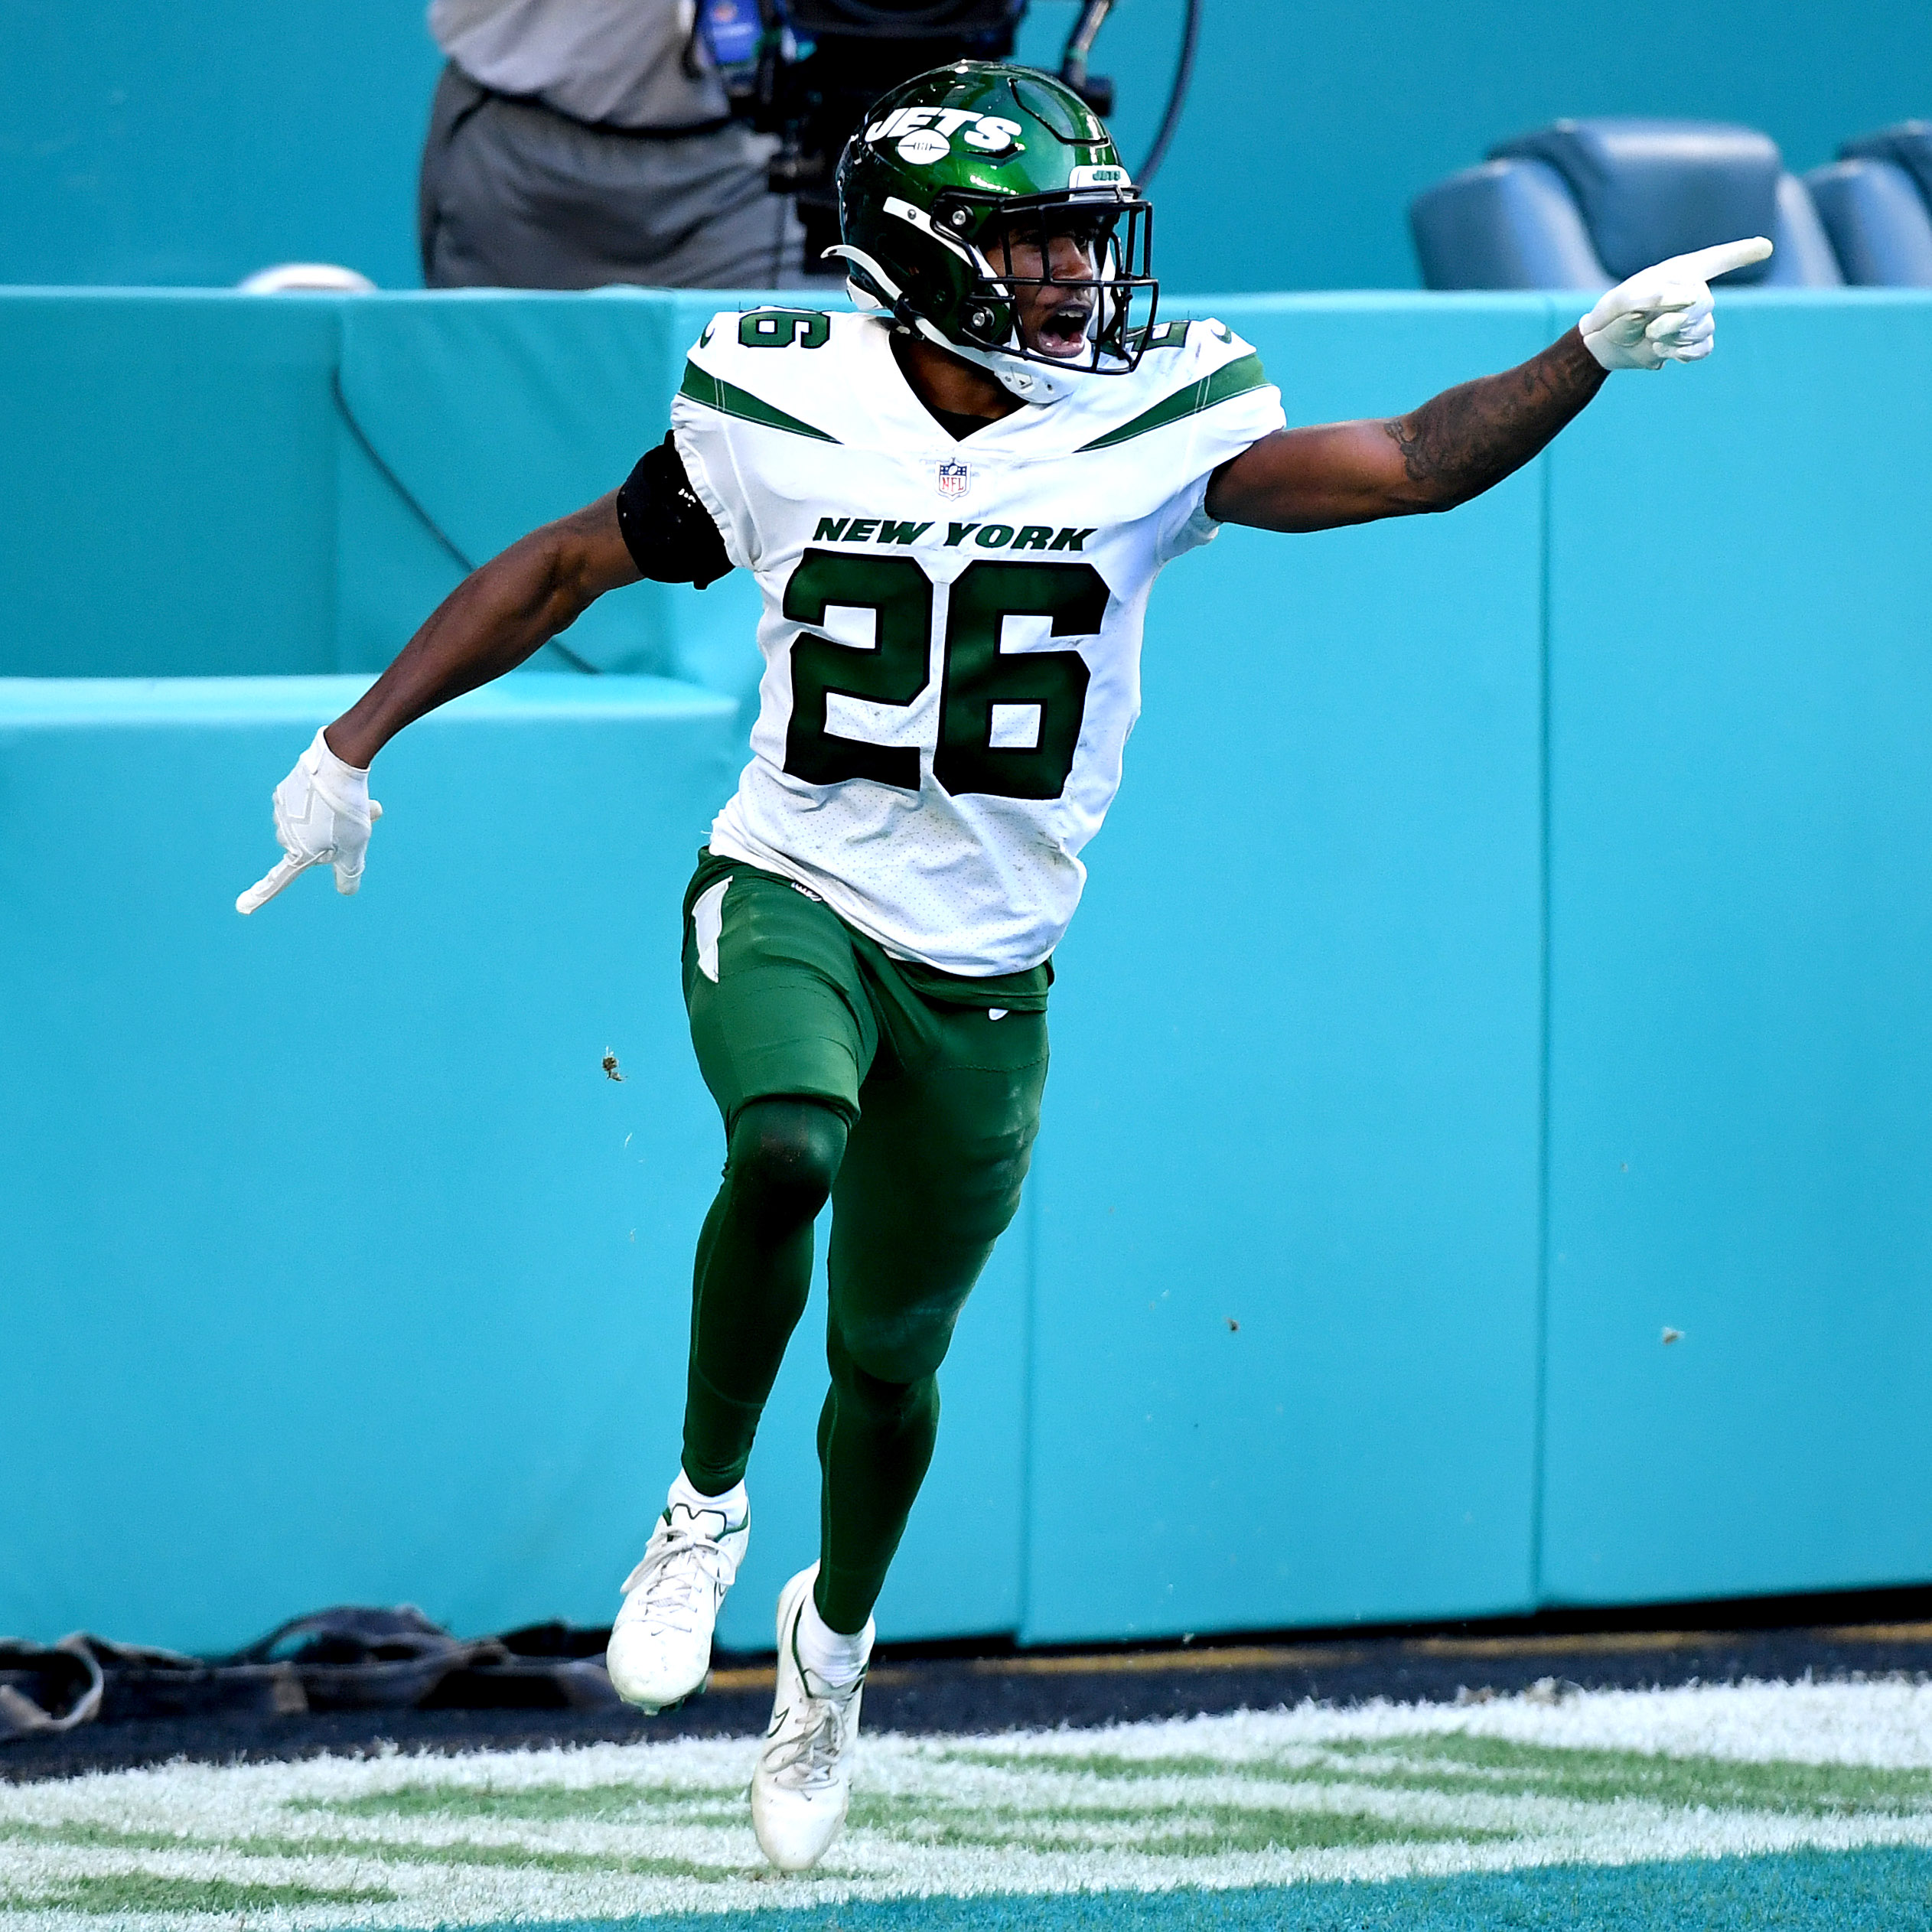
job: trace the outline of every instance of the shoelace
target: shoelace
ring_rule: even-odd
[[[787,1742],[771,1748],[767,1758],[775,1781],[795,1790],[808,1790],[826,1787],[833,1783],[843,1735],[843,1705],[831,1698],[807,1697],[803,1706],[801,1730]]]
[[[719,1595],[728,1585],[723,1573],[727,1557],[718,1541],[708,1536],[676,1525],[663,1524],[653,1538],[645,1555],[623,1585],[627,1594],[642,1586],[644,1591],[643,1622],[689,1629],[704,1595]]]

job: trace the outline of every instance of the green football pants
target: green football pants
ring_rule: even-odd
[[[1035,1134],[1048,1057],[1045,1014],[960,1003],[975,995],[970,980],[916,989],[898,964],[818,901],[777,876],[705,855],[686,900],[684,986],[697,1058],[726,1125],[728,1165],[701,1236],[696,1262],[683,1466],[700,1491],[716,1494],[739,1481],[788,1341],[807,1301],[815,1217],[829,1197],[828,1392],[818,1431],[822,1476],[819,1611],[833,1630],[860,1631],[869,1616],[933,1453],[940,1406],[936,1376],[963,1303],[1017,1207]]]

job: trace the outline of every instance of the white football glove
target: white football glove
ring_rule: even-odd
[[[347,765],[327,745],[321,729],[272,796],[275,836],[286,855],[266,875],[236,898],[236,911],[247,915],[279,894],[305,870],[322,862],[333,863],[338,893],[351,895],[359,888],[373,823],[382,815],[382,806],[367,796],[368,771]]]
[[[1774,249],[1771,240],[1754,236],[1668,259],[1632,276],[1607,292],[1579,324],[1584,344],[1605,370],[1661,369],[1666,361],[1693,362],[1709,354],[1713,346],[1714,329],[1709,279],[1769,257]]]

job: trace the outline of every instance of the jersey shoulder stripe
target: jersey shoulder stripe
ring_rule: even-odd
[[[1109,448],[1212,407],[1220,402],[1269,386],[1259,356],[1251,350],[1167,396],[1107,433],[1079,446],[1076,454]]]
[[[749,391],[699,367],[694,361],[688,360],[679,394],[689,400],[729,416],[807,438],[836,445],[840,439],[766,402]]]
[[[819,311],[773,306],[742,311],[722,311],[712,318],[690,350],[680,396],[709,412],[816,443],[849,445],[865,417],[852,403],[866,386],[854,363],[865,332],[860,316],[833,316]]]

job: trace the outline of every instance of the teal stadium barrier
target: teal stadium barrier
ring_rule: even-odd
[[[1453,516],[1289,540],[1232,529],[1162,582],[1149,613],[1145,716],[1060,967],[1046,1129],[1025,1210],[960,1327],[938,1461],[881,1611],[894,1638],[999,1631],[1053,1642],[1921,1582],[1932,1576],[1927,1276],[1932,1054],[1923,988],[1932,883],[1932,554],[1926,546],[1932,296],[1853,292],[1725,296],[1721,353],[1705,369],[1621,379],[1545,460]],[[722,1149],[682,1028],[675,909],[693,849],[742,756],[751,586],[621,593],[523,673],[408,734],[378,768],[386,817],[363,895],[346,905],[314,880],[246,922],[230,905],[266,862],[268,787],[473,559],[613,484],[652,440],[709,299],[692,296],[286,298],[70,292],[1,295],[0,875],[10,1388],[0,1430],[0,1627],[220,1647],[321,1601],[414,1599],[461,1628],[608,1615],[675,1458],[689,1253]],[[1389,411],[1537,347],[1572,311],[1546,297],[1394,295],[1200,302],[1256,340],[1295,420]],[[808,1315],[752,1465],[759,1533],[723,1635],[759,1644],[775,1585],[811,1546],[821,1352]]]

